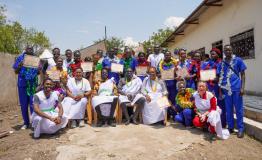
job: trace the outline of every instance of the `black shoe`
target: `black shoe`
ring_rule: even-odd
[[[133,118],[132,120],[133,124],[138,125],[139,125],[139,124],[136,119]]]
[[[228,129],[230,134],[233,134],[234,133],[234,129]]]
[[[102,127],[104,123],[102,120],[99,120],[96,125],[96,127]]]
[[[126,119],[125,125],[129,125],[130,123],[130,119],[128,119],[127,121]]]
[[[244,132],[238,132],[237,137],[239,138],[243,138],[244,136]]]
[[[108,121],[108,125],[112,127],[116,127],[116,124],[113,119],[109,119]]]

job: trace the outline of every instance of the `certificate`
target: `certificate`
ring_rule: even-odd
[[[121,64],[113,63],[111,65],[111,72],[122,73],[123,73],[123,68],[125,67]]]
[[[157,103],[158,106],[163,109],[163,108],[167,108],[167,107],[171,106],[171,104],[168,99],[167,96],[162,96],[164,97],[158,98]]]
[[[185,77],[189,76],[189,74],[187,68],[183,67],[184,68],[178,68],[178,70],[176,72],[177,77],[185,78]]]
[[[203,81],[214,80],[216,77],[216,70],[215,69],[212,69],[208,70],[200,70],[200,80]]]
[[[55,71],[49,70],[51,71],[47,71],[48,76],[51,80],[56,81],[60,81],[60,71]]]
[[[136,68],[136,72],[138,76],[143,76],[147,74],[147,66],[139,66],[137,67]]]
[[[174,68],[167,70],[162,70],[161,73],[161,78],[164,80],[173,80],[174,78]]]
[[[93,62],[84,62],[80,64],[82,65],[81,66],[83,70],[83,72],[92,72],[93,70]]]
[[[24,60],[23,63],[24,68],[25,67],[34,68],[38,68],[40,62],[40,58],[36,56],[28,55],[25,54]]]

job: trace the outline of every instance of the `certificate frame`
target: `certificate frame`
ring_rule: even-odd
[[[40,58],[36,56],[30,55],[25,54],[23,62],[23,66],[25,67],[32,68],[38,68],[40,63]]]
[[[59,82],[60,80],[60,75],[61,75],[60,71],[54,70],[49,70],[48,72],[47,70],[48,77],[52,80],[56,82]]]
[[[188,72],[187,68],[183,67],[184,68],[178,68],[178,70],[176,72],[176,76],[179,77],[184,78],[188,76],[189,76],[189,72]]]
[[[164,108],[170,107],[171,105],[170,101],[169,101],[167,96],[162,96],[162,97],[157,99],[156,103],[157,103],[159,107],[163,109]]]
[[[116,63],[111,63],[111,72],[122,73],[123,73],[124,67],[124,65]]]
[[[161,79],[166,80],[174,80],[175,79],[174,74],[174,68],[167,70],[162,70],[161,73]]]
[[[216,69],[211,69],[207,70],[200,70],[200,79],[201,81],[205,81],[214,80],[216,77]]]
[[[143,76],[147,75],[147,73],[148,67],[146,66],[137,66],[136,69],[137,76]]]
[[[82,62],[81,65],[82,70],[83,68],[83,72],[92,72],[93,70],[93,66],[94,66],[93,62]]]

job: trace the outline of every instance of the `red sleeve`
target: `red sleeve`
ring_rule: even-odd
[[[217,101],[216,97],[212,97],[210,100],[210,106],[211,106],[209,110],[208,109],[209,112],[213,110],[216,110],[217,105]]]

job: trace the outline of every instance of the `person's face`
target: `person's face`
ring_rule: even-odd
[[[140,60],[143,61],[145,60],[145,58],[144,54],[140,54],[139,57]]]
[[[202,95],[206,92],[207,88],[206,84],[204,82],[200,82],[198,85],[198,92],[201,96]]]
[[[185,94],[185,88],[186,90],[185,85],[184,83],[180,83],[178,86],[178,92],[183,93],[181,94]]]
[[[180,58],[181,60],[185,60],[187,55],[186,56],[186,52],[183,50],[181,50],[179,54],[180,54]]]
[[[127,69],[125,75],[126,73],[126,78],[130,80],[132,78],[133,74],[133,73],[132,69],[129,68]]]
[[[103,56],[103,51],[99,50],[97,53],[97,54],[99,57],[100,58],[104,57]]]
[[[104,81],[105,80],[108,78],[108,74],[107,70],[102,70],[101,77]]]
[[[77,69],[75,72],[75,77],[77,80],[81,80],[83,76],[83,71],[81,69]]]
[[[199,52],[196,52],[194,55],[194,60],[199,61],[201,61],[201,56]]]
[[[212,61],[213,60],[217,60],[218,58],[218,54],[214,51],[212,51],[210,52],[211,56]]]
[[[152,48],[147,48],[147,53],[150,54],[152,53]]]
[[[79,62],[81,59],[81,55],[79,54],[75,54],[74,56],[74,60],[75,62]]]
[[[127,49],[125,53],[126,57],[126,58],[130,58],[132,54],[130,49]]]
[[[109,50],[109,57],[113,58],[115,54],[114,51],[115,50]]]
[[[166,47],[165,49],[164,47],[162,50],[162,53],[166,53],[167,51]]]
[[[166,62],[169,62],[171,59],[171,52],[166,52],[165,54],[165,58],[164,56]]]
[[[232,47],[230,46],[225,46],[224,48],[224,52],[226,57],[231,57],[232,55]]]
[[[63,59],[62,58],[58,58],[57,62],[56,63],[56,64],[58,68],[62,68],[63,64]]]
[[[72,58],[72,51],[68,51],[65,53],[66,57],[67,60],[71,60]]]
[[[155,46],[154,49],[154,51],[157,55],[160,51],[160,47],[159,46]]]
[[[50,93],[52,91],[53,83],[51,80],[46,80],[44,84],[44,90],[46,93]]]
[[[116,46],[114,49],[114,53],[117,54],[118,52],[118,48]]]
[[[59,49],[55,49],[53,52],[54,59],[58,59],[56,58],[60,57],[60,50]]]
[[[26,50],[26,54],[31,55],[35,54],[33,52],[33,48],[31,47],[27,47]]]
[[[156,70],[152,68],[150,68],[149,71],[150,78],[151,80],[155,80],[157,75],[156,72]]]

